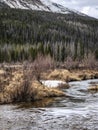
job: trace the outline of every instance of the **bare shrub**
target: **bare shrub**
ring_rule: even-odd
[[[79,61],[75,60],[73,60],[73,58],[68,56],[65,62],[65,68],[69,70],[71,69],[75,69],[79,67]]]
[[[50,69],[53,69],[54,67],[54,61],[50,56],[46,56],[38,55],[34,62],[32,64],[32,68],[35,79],[38,79],[36,80],[40,81],[40,77],[41,73],[46,71]]]
[[[32,68],[31,64],[27,63],[26,62],[23,66],[23,82],[21,88],[21,93],[19,97],[18,95],[19,99],[19,100],[26,101],[30,101],[32,97],[32,101],[33,99],[33,98],[30,91],[32,83],[33,73],[32,72]]]
[[[38,55],[38,56],[35,60],[34,62],[25,62],[23,65],[23,71],[22,69],[23,73],[23,81],[20,88],[18,89],[17,90],[15,97],[14,95],[14,100],[17,101],[30,101],[34,100],[34,98],[37,92],[35,91],[37,91],[33,86],[32,88],[32,84],[34,80],[38,80],[40,83],[40,77],[41,73],[48,70],[49,69],[54,67],[54,63],[50,56],[45,57],[41,55]]]
[[[97,62],[94,54],[93,53],[89,53],[88,56],[86,54],[85,56],[83,60],[82,59],[82,64],[84,67],[85,68],[93,69],[94,68],[97,66]]]

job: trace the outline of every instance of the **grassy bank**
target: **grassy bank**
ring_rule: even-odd
[[[65,95],[62,91],[61,91],[58,89],[50,88],[46,87],[39,82],[36,78],[32,77],[29,70],[27,72],[26,68],[24,73],[24,69],[23,66],[19,65],[20,66],[11,66],[1,67],[0,70],[0,104],[8,103],[19,102],[27,102],[39,100],[43,99],[47,97],[66,96]],[[33,73],[32,74],[33,76]]]
[[[47,64],[45,64],[41,66],[41,62],[40,65],[35,63],[31,64],[33,63],[27,64],[28,63],[12,65],[13,64],[5,64],[0,66],[0,104],[8,103],[23,102],[29,102],[39,100],[41,100],[47,97],[54,97],[61,96],[65,96],[65,93],[60,90],[60,87],[56,88],[50,88],[44,85],[39,81],[42,80],[59,80],[68,82],[73,81],[79,81],[89,79],[93,79],[98,78],[98,71],[96,70],[69,70],[71,71],[64,69],[56,69],[53,67],[51,67],[50,62]],[[62,87],[67,87],[67,85],[66,85]]]
[[[87,69],[83,70],[71,70],[71,71],[64,69],[54,69],[56,70],[45,72],[47,73],[44,73],[41,75],[43,79],[50,80],[50,79],[53,80],[60,80],[68,82],[73,81],[79,81],[83,80],[94,79],[98,78],[98,70],[91,70]]]

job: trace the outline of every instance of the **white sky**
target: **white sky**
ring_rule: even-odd
[[[56,2],[63,5],[63,6],[68,7],[68,8],[77,10],[88,15],[93,17],[98,18],[98,0],[53,0],[51,1]]]

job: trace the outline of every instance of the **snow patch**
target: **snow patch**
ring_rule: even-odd
[[[38,10],[52,12],[61,13],[66,14],[71,12],[65,7],[63,7],[63,6],[56,3],[52,3],[54,2],[51,0],[40,0],[40,1],[39,5],[36,1],[35,5],[34,2],[31,0],[32,1],[22,0],[4,0],[0,1],[3,2],[9,6],[10,8],[25,9]]]
[[[56,80],[41,80],[42,84],[43,84],[48,87],[57,87],[61,84],[65,84],[67,83],[62,81]]]

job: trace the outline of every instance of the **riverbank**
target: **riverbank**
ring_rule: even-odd
[[[30,73],[27,74],[27,72],[26,72],[26,76],[24,76],[24,72],[23,67],[22,65],[14,66],[6,66],[0,67],[0,104],[3,104],[17,102],[28,102],[32,101],[41,100],[47,97],[53,97],[66,96],[65,93],[59,88],[62,88],[62,86],[66,88],[70,86],[66,83],[72,81],[79,81],[89,79],[93,79],[98,78],[98,71],[96,70],[73,70],[69,71],[65,69],[59,69],[49,70],[45,72],[41,73],[40,81],[41,80],[53,80],[58,81],[65,82],[65,84],[58,83],[58,86],[56,87],[46,87],[48,86],[43,83],[43,84],[36,79],[32,78],[32,77],[28,79],[28,78],[30,75]]]
[[[97,130],[98,128],[98,93],[92,93],[88,91],[89,86],[93,84],[98,83],[98,79],[94,79],[90,80],[80,81],[71,82],[69,83],[70,87],[69,89],[63,89],[64,92],[72,96],[66,97],[48,98],[44,98],[44,100],[37,101],[35,102],[25,103],[21,103],[2,105],[0,107],[0,130],[17,130],[21,129],[25,130],[29,129],[30,130],[44,130],[42,129],[51,130],[59,130],[57,129],[66,130]]]
[[[79,81],[91,79],[97,79],[98,77],[98,70],[91,70],[87,69],[83,70],[85,69],[81,70],[76,69],[78,70],[71,70],[71,71],[64,69],[54,69],[56,70],[51,70],[47,72],[42,74],[41,77],[42,79],[49,80],[60,80],[68,82],[75,81]]]
[[[61,96],[65,96],[65,93],[59,90],[59,89],[44,87],[46,86],[42,84],[38,81],[33,79],[26,79],[28,78],[27,76],[25,80],[24,78],[24,74],[22,68],[13,68],[9,67],[8,69],[8,66],[5,70],[5,68],[1,68],[0,71],[0,104],[3,104],[16,102],[20,102],[27,101],[25,102],[40,100],[47,97],[54,97]]]

